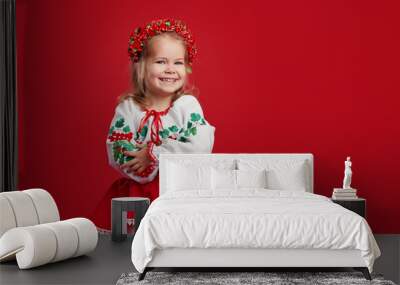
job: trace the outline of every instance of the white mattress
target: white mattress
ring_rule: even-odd
[[[344,250],[359,250],[366,265],[371,272],[374,261],[380,254],[378,246],[366,221],[358,215],[332,202],[326,197],[306,192],[282,191],[259,189],[242,189],[238,191],[231,191],[227,190],[216,193],[193,191],[172,192],[162,195],[153,202],[141,223],[132,243],[132,262],[138,271],[142,272],[152,259],[156,250],[176,248],[181,249],[189,248],[194,249],[241,249],[321,249]]]

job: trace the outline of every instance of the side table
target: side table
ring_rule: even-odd
[[[135,211],[135,219],[134,228],[135,232],[136,232],[142,219],[144,216],[150,204],[150,200],[148,198],[138,197],[120,197],[118,198],[113,198],[111,202],[111,222],[112,241],[122,241],[127,238],[126,225],[127,224],[126,217],[126,211]]]
[[[364,218],[366,218],[366,200],[363,198],[359,198],[355,199],[332,199],[332,203],[333,202],[340,205],[345,208],[350,210],[356,213]]]

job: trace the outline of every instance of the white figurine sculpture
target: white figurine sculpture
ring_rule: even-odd
[[[352,189],[350,185],[351,185],[352,173],[352,168],[351,170],[352,162],[350,161],[350,157],[347,157],[347,160],[345,162],[345,169],[344,174],[345,174],[343,182],[343,189]]]

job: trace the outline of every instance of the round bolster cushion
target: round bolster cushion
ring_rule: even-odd
[[[10,260],[16,257],[18,265],[20,269],[27,269],[54,262],[86,254],[95,249],[98,241],[98,233],[96,227],[90,220],[83,218],[75,218],[68,220],[32,226],[15,228],[8,231],[0,238],[0,261]]]
[[[30,189],[22,191],[25,194],[29,195],[29,196],[33,202],[39,220],[38,224],[48,223],[53,222],[60,221],[60,218],[57,206],[53,198],[50,193],[43,189],[39,188],[33,188],[35,189]]]
[[[14,213],[12,207],[12,206],[6,197],[2,195],[0,195],[0,237],[6,232],[11,229],[16,227],[17,226]]]
[[[74,218],[63,221],[70,224],[75,228],[75,229],[78,234],[78,244],[77,249],[73,257],[80,256],[92,251],[96,248],[98,240],[98,232],[96,227],[94,223],[87,219],[83,218]]]
[[[55,222],[60,220],[59,213],[55,202],[49,192],[39,188],[32,189],[21,191],[0,192],[0,237],[9,230],[15,227],[23,227],[46,223]]]

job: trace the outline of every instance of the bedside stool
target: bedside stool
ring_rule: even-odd
[[[113,198],[111,202],[111,213],[112,223],[111,228],[112,236],[111,234],[112,241],[124,241],[127,237],[127,228],[126,211],[135,211],[135,219],[134,228],[136,233],[140,223],[146,212],[150,204],[150,199],[141,197],[120,197],[118,198]]]
[[[333,202],[342,206],[343,207],[356,213],[364,218],[366,218],[366,200],[363,198],[358,198],[356,199],[331,199],[332,201]]]

